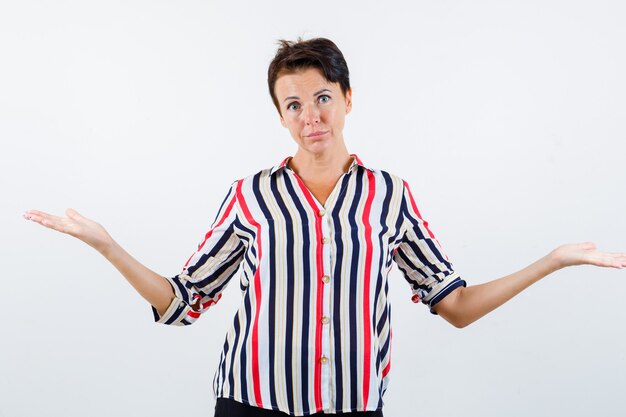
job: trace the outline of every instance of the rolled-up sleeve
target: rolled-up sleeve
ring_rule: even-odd
[[[466,286],[466,283],[453,268],[452,264],[443,251],[440,244],[421,215],[407,183],[403,181],[404,188],[400,214],[402,219],[401,239],[393,255],[394,260],[411,286],[413,293],[412,301],[417,302],[421,301],[428,305],[432,314],[437,314],[432,308],[455,289],[461,286]]]
[[[158,323],[181,326],[192,324],[211,306],[218,302],[227,285],[238,269],[244,254],[245,246],[235,232],[235,226],[237,218],[237,180],[231,186],[209,230],[204,236],[197,249],[189,258],[179,274],[172,277],[165,277],[174,290],[174,298],[164,314],[160,315],[153,305],[152,309],[154,320]]]

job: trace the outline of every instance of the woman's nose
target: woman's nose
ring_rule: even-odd
[[[305,105],[301,114],[306,124],[315,124],[319,123],[320,119],[320,113],[318,108],[314,105]]]

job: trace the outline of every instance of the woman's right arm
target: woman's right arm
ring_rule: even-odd
[[[98,251],[115,266],[118,270],[139,293],[146,300],[157,309],[160,315],[165,313],[175,297],[172,287],[168,281],[136,260],[117,243],[100,224],[81,215],[73,209],[67,209],[66,213],[67,217],[60,217],[36,210],[29,210],[23,215],[26,219],[36,222],[48,228],[71,235],[83,241]]]
[[[139,293],[140,295],[156,308],[160,315],[164,315],[174,298],[175,294],[170,284],[164,277],[159,275],[142,264],[125,251],[118,243],[111,239],[111,243],[100,252],[104,257],[110,261],[127,280]]]

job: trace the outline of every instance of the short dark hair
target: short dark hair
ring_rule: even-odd
[[[324,38],[316,38],[305,40],[299,37],[297,41],[278,40],[280,46],[268,69],[268,84],[270,95],[280,115],[281,113],[279,103],[274,91],[275,83],[280,76],[311,68],[318,68],[328,82],[338,82],[342,91],[345,96],[350,87],[348,66],[341,51],[331,40]]]

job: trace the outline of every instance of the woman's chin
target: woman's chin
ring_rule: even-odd
[[[327,132],[321,135],[315,136],[306,136],[301,138],[301,143],[306,146],[319,146],[320,144],[325,145],[332,145],[335,141],[334,137],[329,133],[331,132]]]
[[[306,140],[301,146],[305,151],[312,153],[318,153],[327,151],[333,148],[331,141],[322,139],[315,140]]]

